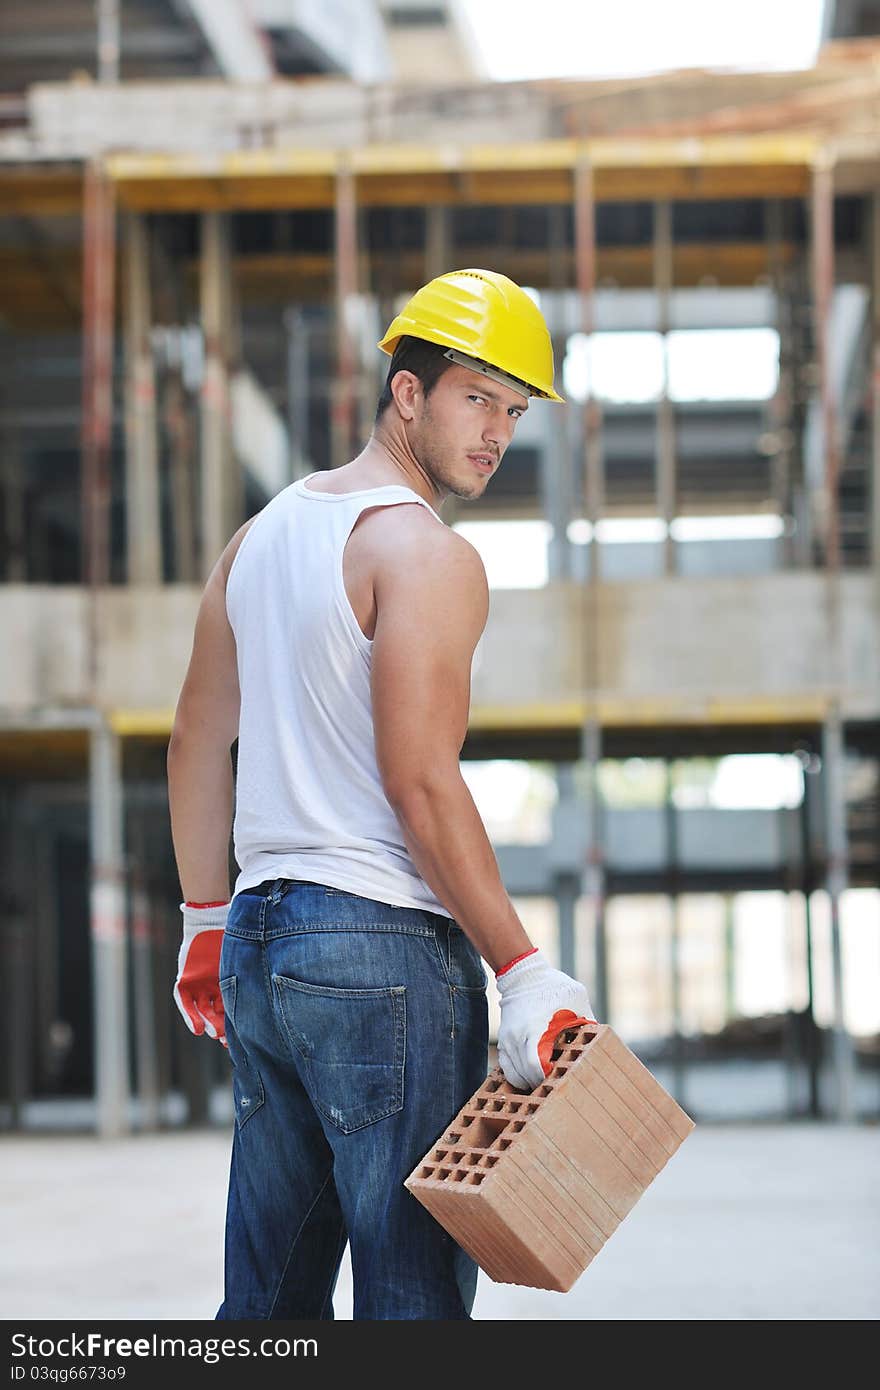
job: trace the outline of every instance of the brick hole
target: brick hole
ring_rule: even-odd
[[[464,1157],[463,1152],[453,1152],[451,1156],[451,1161],[456,1164],[461,1163]]]
[[[467,1174],[467,1170],[463,1169],[456,1169],[453,1174],[453,1181],[460,1182],[466,1178]]]
[[[487,1080],[485,1084],[484,1088],[487,1093],[492,1093],[498,1090],[500,1085],[500,1082],[496,1080]]]
[[[480,1098],[474,1102],[475,1109],[480,1110],[484,1109],[486,1102],[485,1098]]]
[[[508,1103],[508,1107],[509,1112],[514,1113],[519,1112],[521,1102],[517,1101],[512,1101]]]
[[[437,1176],[438,1176],[441,1181],[449,1178],[452,1172],[452,1168],[440,1168]]]
[[[481,1162],[483,1155],[480,1153],[471,1153],[466,1156],[466,1161],[472,1168]]]
[[[489,1108],[494,1112],[499,1112],[505,1109],[505,1104],[502,1100],[497,1100],[492,1102]]]
[[[529,1115],[533,1114],[538,1108],[537,1104],[533,1103],[526,1104],[526,1113]]]
[[[444,1142],[450,1145],[457,1144],[461,1138],[460,1134],[449,1132],[445,1138]]]
[[[432,1157],[433,1161],[440,1162],[447,1158],[448,1151],[443,1148],[439,1148],[434,1151]]]
[[[550,1085],[545,1084],[538,1090],[537,1095],[542,1098],[550,1094],[552,1089]]]
[[[429,1166],[422,1167],[417,1176],[421,1179],[426,1179],[434,1176],[434,1169]]]
[[[487,1169],[492,1168],[498,1161],[498,1156],[489,1154],[485,1156],[482,1166]]]
[[[479,1117],[469,1131],[468,1136],[468,1143],[477,1149],[486,1149],[493,1142],[506,1126],[508,1122],[504,1117],[486,1116]]]
[[[467,1179],[467,1182],[472,1185],[478,1185],[483,1181],[484,1173],[475,1170],[470,1173]]]
[[[560,1076],[565,1075],[569,1067],[562,1065],[557,1065],[555,1069],[555,1075]]]
[[[519,1133],[524,1129],[525,1125],[525,1121],[517,1121],[512,1123],[511,1127],[512,1133]]]
[[[493,1147],[494,1148],[503,1151],[510,1147],[511,1140],[502,1138],[497,1140]]]

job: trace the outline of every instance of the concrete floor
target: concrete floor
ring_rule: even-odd
[[[568,1295],[494,1284],[481,1273],[473,1317],[483,1320],[529,1319],[877,1319],[880,1307],[880,1127],[794,1124],[765,1126],[698,1126]],[[4,1176],[0,1209],[4,1236],[0,1258],[0,1305],[5,1319],[212,1319],[222,1295],[222,1234],[229,1147],[228,1132],[170,1133],[102,1143],[87,1136],[9,1136],[0,1143]],[[335,1298],[337,1318],[351,1318],[351,1272],[346,1257]]]

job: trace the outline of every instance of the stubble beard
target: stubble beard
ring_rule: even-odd
[[[455,458],[452,446],[445,447],[437,443],[437,428],[430,409],[430,403],[426,401],[423,418],[418,437],[411,442],[417,459],[427,475],[443,494],[450,494],[466,500],[476,499],[482,496],[487,475],[480,475],[474,470],[473,482],[465,481],[467,468],[472,467],[463,452],[459,461]]]

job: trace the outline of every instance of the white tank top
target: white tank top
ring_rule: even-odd
[[[440,525],[446,525],[432,507],[411,488],[395,484],[337,495],[309,490],[301,478],[278,493],[255,518],[235,556],[227,579],[226,608],[236,642],[241,699],[233,846],[239,869],[234,894],[272,878],[305,879],[391,904],[452,915],[437,899],[411,860],[396,816],[384,793],[376,759],[370,688],[371,642],[360,628],[344,586],[342,564],[344,546],[360,513],[369,507],[415,502],[425,507]]]

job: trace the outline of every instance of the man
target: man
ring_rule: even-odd
[[[469,1319],[476,1288],[477,1267],[403,1186],[403,1181],[486,1074],[488,1029],[483,958],[496,973],[501,1002],[499,1058],[508,1081],[526,1091],[543,1080],[550,1041],[565,1023],[592,1015],[585,988],[552,967],[532,945],[503,886],[487,834],[460,771],[459,756],[467,728],[472,658],[488,616],[488,586],[477,550],[440,520],[437,510],[446,496],[481,497],[533,396],[556,401],[551,340],[540,312],[523,290],[496,272],[469,269],[440,276],[415,293],[379,345],[392,359],[371,439],[350,464],[290,484],[232,538],[206,585],[167,757],[173,839],[185,904],[175,997],[190,1028],[225,1042],[233,1067],[235,1117],[226,1227],[224,1319],[333,1318],[332,1295],[346,1238],[351,1243],[355,1319]],[[239,738],[234,834],[239,875],[229,902],[228,847],[233,798],[230,746]]]

